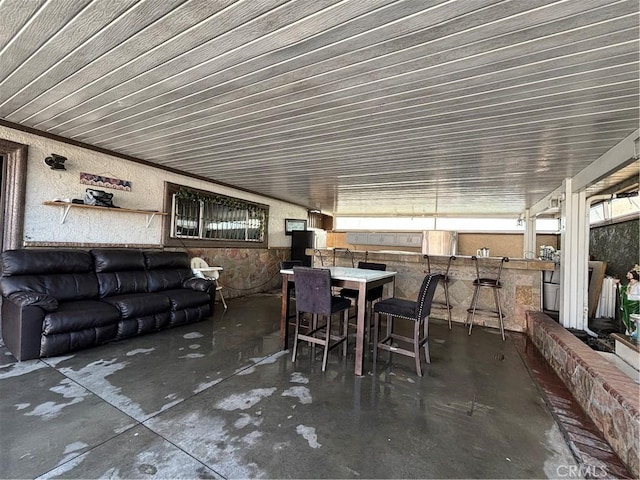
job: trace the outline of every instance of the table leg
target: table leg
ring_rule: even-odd
[[[280,348],[285,351],[288,347],[289,328],[288,327],[289,309],[290,299],[289,280],[288,275],[282,275],[282,302],[281,307],[280,330]]]
[[[366,318],[366,293],[367,291],[366,284],[360,283],[359,288],[359,292],[357,306],[357,330],[356,337],[355,360],[355,375],[361,376],[363,371],[364,347],[365,329],[367,328],[365,320]]]

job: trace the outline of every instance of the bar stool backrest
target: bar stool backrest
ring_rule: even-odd
[[[452,262],[456,260],[456,256],[453,255],[448,258],[447,266],[445,271],[443,275],[443,280],[449,279],[448,278],[449,273],[452,263]],[[422,256],[425,258],[427,264],[427,268],[425,272],[426,273],[431,273],[430,259],[429,255],[426,254]]]
[[[302,261],[300,260],[290,260],[288,261],[281,261],[280,264],[280,269],[283,270],[287,270],[291,269],[295,266],[302,266]]]
[[[433,274],[431,273],[426,275],[421,286],[416,304],[416,319],[421,320],[430,315],[432,303],[436,288],[439,282],[443,278],[443,274]]]
[[[332,314],[331,272],[327,269],[293,266],[296,295],[296,307],[297,311],[329,316]]]
[[[385,271],[386,269],[386,264],[369,262],[360,261],[357,268],[362,269]]]
[[[503,267],[505,263],[509,261],[509,257],[502,257],[498,266],[497,267],[497,271],[494,267],[495,275],[488,273],[484,273],[481,277],[480,270],[480,259],[475,256],[471,256],[473,262],[474,260],[477,275],[476,280],[480,282],[481,281],[488,281],[495,282],[498,286],[501,276]],[[493,261],[490,259],[484,263],[485,266],[490,264],[488,263]]]
[[[336,266],[336,258],[337,254],[344,254],[341,256],[348,257],[350,260],[352,269],[353,268],[355,268],[355,261],[353,252],[352,252],[347,248],[334,248],[333,251],[333,266]]]
[[[361,269],[384,271],[386,270],[386,264],[360,261],[358,264],[358,268]],[[367,293],[367,299],[370,300],[381,298],[383,294],[383,290],[384,286],[380,286],[369,290]]]

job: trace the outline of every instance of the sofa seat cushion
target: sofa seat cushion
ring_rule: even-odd
[[[170,311],[171,307],[171,303],[168,296],[164,293],[138,293],[112,296],[103,298],[102,301],[107,303],[116,307],[123,319],[142,317]]]
[[[120,314],[118,310],[112,306],[101,301],[95,300],[80,300],[68,302],[60,302],[56,311],[47,313],[44,317],[43,330],[43,335],[48,335],[100,327],[117,324],[120,318]]]
[[[171,310],[175,311],[204,305],[208,305],[211,301],[211,297],[207,293],[186,289],[173,289],[161,292],[165,295],[168,296],[171,302]]]

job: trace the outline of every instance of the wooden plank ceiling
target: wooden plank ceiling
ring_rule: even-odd
[[[0,0],[0,118],[6,120],[331,213],[381,215],[516,215],[561,185],[563,178],[575,175],[639,127],[639,0],[498,1],[494,0],[92,0]],[[608,182],[624,180],[628,170]]]

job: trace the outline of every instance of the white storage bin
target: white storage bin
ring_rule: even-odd
[[[543,283],[543,306],[544,310],[559,311],[560,295],[560,285],[553,283]]]

